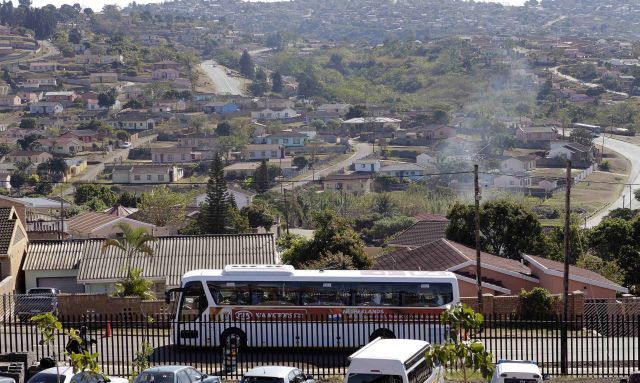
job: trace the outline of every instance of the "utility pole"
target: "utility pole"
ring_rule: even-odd
[[[568,333],[567,323],[569,312],[569,304],[568,300],[569,290],[569,272],[570,250],[570,203],[571,183],[572,179],[571,174],[571,161],[568,159],[566,167],[566,181],[565,204],[564,238],[564,267],[563,290],[563,314],[561,332],[561,373],[564,375],[568,374],[568,351],[567,353]]]
[[[630,195],[629,200],[629,207],[630,211],[632,209],[632,205],[631,202],[633,198],[632,186],[630,183],[629,188],[629,194],[630,192],[629,197]]]
[[[478,165],[474,164],[474,180],[475,190],[474,194],[475,206],[475,237],[476,257],[477,295],[478,305],[480,313],[483,313],[483,309],[482,288],[481,284],[482,278],[481,257],[480,244],[480,201],[481,197],[480,192],[478,170]]]
[[[288,205],[286,195],[286,189],[283,189],[284,206],[285,212],[286,231],[287,234],[289,234],[289,222]]]

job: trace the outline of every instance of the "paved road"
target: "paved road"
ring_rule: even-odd
[[[601,84],[592,83],[583,81],[571,76],[564,74],[559,71],[559,66],[555,66],[557,67],[549,68],[553,75],[563,78],[571,82],[574,82],[590,88],[595,88],[603,85]],[[626,97],[630,97],[627,93],[623,92],[619,92],[610,90],[605,88],[608,93],[614,94]]]
[[[640,184],[640,146],[612,138],[607,136],[604,143],[605,149],[605,154],[607,149],[613,150],[619,153],[628,159],[631,163],[631,169],[627,183]],[[629,187],[624,187],[617,200],[606,208],[588,219],[587,222],[587,227],[592,227],[596,225],[612,210],[618,208],[622,208],[623,204],[623,196],[627,196],[627,201],[629,197]],[[596,145],[600,146],[602,142],[601,136],[594,141]],[[634,201],[636,209],[640,207],[640,202]],[[638,189],[638,186],[632,186],[632,190]]]
[[[355,148],[355,152],[347,158],[335,164],[319,170],[314,171],[309,171],[305,176],[290,183],[284,183],[284,189],[290,190],[307,184],[322,177],[339,171],[350,166],[357,160],[368,156],[373,152],[373,148],[371,144],[367,143],[356,142],[350,139],[350,144]],[[279,185],[271,189],[273,191],[279,191],[282,189]]]
[[[226,68],[219,65],[213,60],[208,60],[201,63],[200,66],[212,82],[218,94],[238,95],[242,95],[241,85],[239,79],[226,75]]]

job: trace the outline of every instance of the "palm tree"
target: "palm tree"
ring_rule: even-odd
[[[114,247],[125,253],[127,261],[127,280],[131,282],[132,276],[132,267],[131,263],[133,256],[140,253],[144,255],[153,256],[154,250],[150,247],[149,243],[155,241],[156,238],[147,233],[145,229],[141,227],[133,229],[127,223],[120,223],[116,226],[121,230],[123,235],[116,238],[106,239],[102,247],[103,255],[109,247]]]

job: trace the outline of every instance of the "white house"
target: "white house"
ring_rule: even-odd
[[[384,166],[380,168],[380,174],[390,177],[396,177],[405,178],[413,180],[416,180],[424,176],[425,170],[422,166],[420,166],[414,163],[406,163],[402,162],[398,163]]]
[[[536,168],[536,160],[534,157],[522,156],[517,157],[513,157],[504,159],[500,162],[500,170],[504,172],[513,173],[521,173],[525,172],[530,171]]]
[[[375,173],[379,172],[381,168],[381,164],[380,160],[376,159],[360,159],[355,161],[354,162],[354,167],[356,172],[364,172]]]
[[[244,158],[249,161],[262,160],[277,159],[283,157],[283,153],[282,146],[277,144],[249,144],[251,145],[246,145],[243,151]]]
[[[494,178],[494,187],[502,189],[517,189],[526,188],[530,186],[531,182],[531,177],[518,177],[511,175],[501,175]]]
[[[29,110],[31,114],[57,114],[62,113],[64,109],[61,103],[55,102],[36,102],[29,105]]]
[[[241,188],[236,186],[228,185],[227,189],[233,198],[235,202],[238,209],[241,209],[246,206],[252,203],[253,199],[256,194],[250,191]],[[206,202],[206,192],[197,196],[196,197],[196,205],[199,207]]]
[[[159,184],[175,182],[183,178],[184,176],[184,169],[170,165],[155,165],[117,165],[113,167],[112,174],[112,181],[115,183],[128,183],[132,184],[141,183],[155,183]]]
[[[268,120],[273,120],[291,118],[297,117],[300,115],[293,109],[289,108],[275,109],[267,108],[265,109],[251,112],[251,118],[255,119]]]

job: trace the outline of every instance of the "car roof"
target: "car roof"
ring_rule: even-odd
[[[271,377],[286,378],[291,371],[298,368],[293,367],[279,366],[261,366],[252,369],[246,372],[243,376],[257,377],[262,376]]]
[[[192,368],[192,366],[186,365],[166,365],[162,366],[158,366],[149,368],[144,370],[143,372],[176,372],[186,368]]]
[[[60,366],[58,367],[54,367],[48,368],[38,372],[37,374],[58,374],[66,376],[72,376],[74,375],[73,368],[69,366]]]
[[[527,373],[540,374],[540,370],[535,362],[530,361],[504,360],[498,362],[496,366],[496,371],[498,374],[507,372],[516,373]]]

